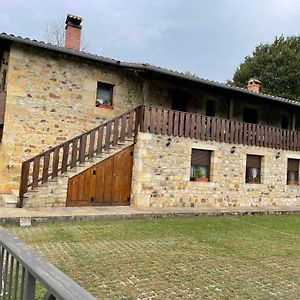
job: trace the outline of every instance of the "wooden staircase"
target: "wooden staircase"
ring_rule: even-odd
[[[51,189],[51,185],[59,180],[66,180],[70,177],[73,176],[82,170],[100,161],[126,147],[134,143],[140,126],[140,119],[142,111],[142,106],[138,106],[100,125],[93,129],[71,139],[40,154],[22,163],[21,176],[19,194],[19,200],[18,207],[23,207],[25,194],[29,192],[34,192],[38,189]],[[53,193],[65,193],[65,190],[53,190],[52,188]]]

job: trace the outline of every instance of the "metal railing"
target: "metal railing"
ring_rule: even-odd
[[[52,300],[56,299],[61,300],[93,300],[97,299],[89,293],[40,255],[36,253],[18,239],[12,235],[5,229],[0,226],[0,300],[7,300],[15,299],[26,300],[32,300],[37,299],[36,290],[37,284],[41,285],[45,291],[41,298],[44,300]]]

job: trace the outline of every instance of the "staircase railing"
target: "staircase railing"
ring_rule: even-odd
[[[61,144],[41,153],[34,157],[27,160],[22,163],[19,195],[19,207],[23,206],[24,195],[31,189],[35,188],[41,183],[45,183],[50,179],[56,178],[61,173],[65,173],[66,171],[75,167],[79,164],[84,163],[87,159],[91,159],[96,155],[102,154],[103,150],[107,150],[121,142],[121,143],[128,139],[136,139],[137,133],[139,129],[141,116],[142,106],[138,106],[96,127]]]
[[[57,299],[88,300],[97,300],[94,297],[58,269],[47,260],[31,250],[22,242],[12,235],[5,229],[0,226],[0,299],[11,299],[32,300],[36,299],[53,300]]]

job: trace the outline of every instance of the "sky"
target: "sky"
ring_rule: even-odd
[[[270,43],[278,36],[282,35],[287,36],[300,34],[300,0],[294,0],[124,0],[0,0],[1,5],[0,16],[0,31],[39,40],[45,40],[44,26],[51,20],[65,18],[68,13],[82,17],[84,42],[87,46],[86,51],[127,62],[143,62],[183,72],[188,71],[196,74],[200,77],[222,82],[232,78],[236,69],[246,56],[251,54],[257,45],[261,43]]]

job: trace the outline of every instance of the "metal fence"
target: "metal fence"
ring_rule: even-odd
[[[71,279],[44,258],[30,249],[29,247],[12,235],[5,229],[0,226],[0,299],[5,300],[15,299],[28,300],[39,299],[48,300],[52,299],[71,300],[95,300],[95,298]]]

